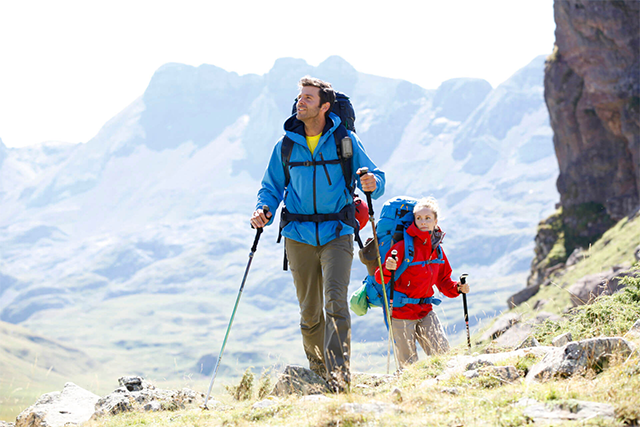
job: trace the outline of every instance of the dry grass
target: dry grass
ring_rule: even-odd
[[[261,425],[315,427],[372,426],[519,426],[532,422],[516,404],[522,398],[530,398],[538,401],[572,407],[574,400],[608,403],[615,408],[617,420],[594,419],[578,425],[616,426],[640,421],[640,355],[636,352],[626,360],[617,360],[605,371],[596,375],[593,371],[562,380],[528,384],[521,379],[508,383],[486,374],[469,380],[461,374],[438,382],[434,377],[442,372],[450,356],[429,357],[417,363],[387,383],[368,380],[356,376],[350,394],[327,395],[327,401],[305,401],[297,397],[271,398],[274,405],[264,408],[253,409],[253,405],[260,399],[254,392],[250,400],[238,401],[228,394],[214,397],[222,403],[209,411],[203,411],[195,405],[182,411],[151,413],[134,412],[91,421],[86,427],[116,427],[150,425],[191,426],[256,426]],[[392,409],[384,413],[366,412],[359,413],[349,410],[349,404],[367,404],[377,402]],[[526,358],[510,361],[521,370],[536,361]],[[391,392],[395,387],[401,390],[401,399]],[[574,421],[553,425],[577,425]]]

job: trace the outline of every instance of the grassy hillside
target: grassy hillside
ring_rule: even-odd
[[[521,322],[530,324],[539,312],[553,313],[563,317],[563,321],[557,322],[547,320],[544,324],[535,327],[533,334],[541,344],[549,345],[552,338],[564,332],[571,332],[574,340],[603,335],[613,335],[617,332],[625,333],[634,321],[640,318],[640,301],[635,309],[619,313],[611,313],[608,305],[601,302],[573,310],[568,288],[577,281],[585,276],[610,270],[613,266],[620,265],[636,269],[634,253],[635,249],[640,243],[640,213],[634,217],[622,219],[584,252],[580,260],[574,265],[560,269],[552,274],[550,284],[541,288],[539,292],[523,304],[507,312],[521,314]],[[488,342],[479,342],[481,335],[500,317],[496,317],[474,333],[472,339],[478,351],[483,351],[492,344]],[[589,325],[582,327],[574,321],[581,316],[591,318]],[[606,322],[605,328],[600,328],[595,322]],[[570,322],[564,321],[570,317]]]
[[[92,390],[99,389],[100,385],[96,381],[91,379],[97,373],[100,368],[98,364],[81,351],[63,345],[59,343],[36,334],[22,327],[0,321],[0,420],[12,420],[22,410],[34,403],[41,394],[53,391],[61,390],[64,383],[70,381]]]
[[[540,292],[524,304],[514,310],[527,316],[535,314],[532,308],[538,300],[547,300],[541,310],[561,315],[570,305],[570,295],[567,289],[578,280],[584,276],[609,270],[613,265],[631,265],[635,262],[634,255],[634,250],[640,243],[640,214],[632,218],[625,218],[620,221],[587,249],[579,262],[572,266],[557,271],[552,277],[552,282],[550,286],[541,288]]]

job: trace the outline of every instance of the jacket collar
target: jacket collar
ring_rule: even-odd
[[[432,250],[435,250],[441,243],[445,235],[439,226],[432,232],[419,230],[414,221],[412,224],[407,228],[407,232],[410,236],[418,238],[424,242],[426,241],[430,241],[432,246]]]
[[[304,129],[304,123],[296,118],[295,113],[285,121],[284,125],[285,135],[295,142],[306,146],[306,137]],[[330,136],[341,123],[339,116],[331,112],[326,121],[318,147]]]

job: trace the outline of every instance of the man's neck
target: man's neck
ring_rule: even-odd
[[[326,122],[325,116],[320,116],[316,118],[316,119],[304,122],[305,128],[305,136],[315,136],[320,134],[323,132]]]

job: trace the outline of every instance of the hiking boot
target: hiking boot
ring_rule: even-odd
[[[325,380],[327,379],[327,373],[326,368],[323,362],[319,360],[309,360],[309,369]]]

